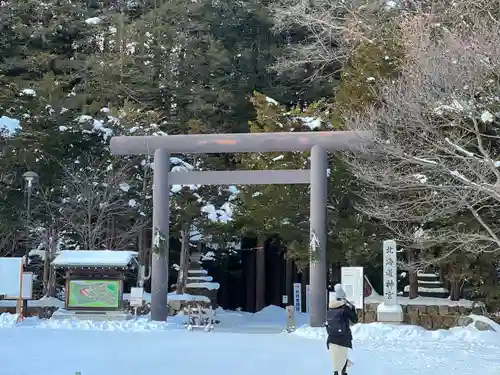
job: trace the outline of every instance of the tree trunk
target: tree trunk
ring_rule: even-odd
[[[181,248],[179,270],[176,289],[176,294],[183,294],[185,290],[189,265],[189,232],[190,224],[184,224],[181,233]]]
[[[51,265],[50,264],[49,271],[49,276],[47,293],[47,297],[56,297],[56,272],[55,268]]]
[[[450,280],[450,300],[455,301],[461,300],[460,299],[460,279],[453,278],[451,279]]]
[[[55,252],[54,245],[54,237],[55,231],[50,228],[48,228],[45,235],[44,244],[45,251],[44,254],[43,277],[43,292],[44,296],[48,296],[49,288],[49,283],[51,263],[51,254]]]
[[[292,304],[293,296],[293,261],[285,255],[285,269],[286,267],[285,274],[285,293],[288,297],[288,305]]]
[[[414,299],[418,297],[419,296],[418,291],[418,281],[417,272],[414,270],[410,270],[409,273],[409,299]]]
[[[50,251],[46,246],[44,256],[43,277],[43,292],[44,296],[48,295],[49,286],[50,262],[49,257],[50,259]]]
[[[243,255],[245,271],[246,297],[245,306],[245,310],[249,312],[255,312],[256,288],[256,281],[255,277],[256,273],[256,259],[254,250],[246,250]]]
[[[407,262],[409,266],[408,272],[409,276],[409,299],[414,299],[418,297],[419,296],[418,289],[418,281],[417,272],[413,267],[414,258],[414,254],[412,250],[407,250]]]
[[[306,295],[307,285],[310,285],[310,269],[309,267],[305,267],[301,275],[301,299],[302,303],[301,304],[302,312],[307,312],[310,307],[311,306],[307,307],[307,303],[311,301],[306,301]],[[325,293],[326,295],[326,291],[325,289]]]
[[[266,288],[265,271],[265,251],[263,243],[256,251],[256,311],[262,310],[265,306],[265,292]]]

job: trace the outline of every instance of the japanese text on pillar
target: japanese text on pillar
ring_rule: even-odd
[[[383,274],[384,294],[384,303],[388,305],[396,304],[397,288],[397,259],[396,244],[394,240],[387,240],[383,242],[383,268],[384,276]]]

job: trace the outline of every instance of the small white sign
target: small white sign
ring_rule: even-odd
[[[19,297],[21,279],[21,275],[23,264],[23,258],[4,258],[0,257],[0,294],[16,299]]]
[[[282,304],[287,305],[288,303],[288,295],[283,295],[282,298]]]
[[[397,292],[397,261],[396,242],[393,240],[385,240],[383,243],[383,281],[384,301],[384,305],[391,306],[396,304]]]
[[[294,296],[294,310],[299,313],[302,312],[302,300],[301,287],[301,283],[295,283],[293,284]]]
[[[22,300],[29,300],[33,299],[33,272],[23,272],[22,287]],[[20,281],[20,277],[18,277],[19,283],[19,287],[18,285],[17,291],[12,290],[11,292],[5,294],[4,297],[7,300],[15,300],[19,299],[20,290],[21,286]]]
[[[130,299],[130,306],[135,307],[141,307],[143,303],[143,288],[139,287],[133,287],[131,288]]]
[[[310,311],[310,303],[311,305],[310,296],[310,284],[306,285],[306,293],[305,297],[306,303],[306,313],[309,313]]]
[[[341,284],[344,291],[346,295],[346,299],[352,303],[357,309],[363,309],[364,301],[364,272],[363,267],[341,267]]]

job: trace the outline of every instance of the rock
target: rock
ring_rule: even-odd
[[[366,304],[365,307],[365,311],[370,312],[376,312],[378,304]]]
[[[403,323],[406,324],[411,324],[411,322],[410,315],[408,313],[404,313],[403,318]]]
[[[475,304],[472,308],[471,310],[472,314],[481,315],[483,314],[483,306],[478,304]]]
[[[458,309],[461,314],[469,314],[471,311],[472,310],[468,308],[463,306],[459,306]]]
[[[432,315],[434,316],[439,314],[439,310],[438,306],[427,306],[427,313]]]
[[[407,308],[407,313],[410,314],[418,314],[419,312],[418,306],[414,305],[408,305]]]
[[[463,327],[468,326],[474,322],[474,321],[471,317],[467,316],[460,316],[458,320],[458,326]]]
[[[433,317],[431,315],[427,314],[420,314],[420,319],[421,325],[424,329],[431,330],[433,327],[433,320],[432,322]]]
[[[409,320],[411,325],[413,325],[420,326],[421,324],[420,315],[419,317],[418,313],[408,313]]]
[[[450,314],[458,314],[459,312],[459,310],[458,306],[448,306],[448,310]]]
[[[496,331],[491,325],[486,322],[476,320],[474,324],[475,328],[479,330],[480,331],[491,331],[496,332]]]
[[[456,315],[447,314],[442,316],[442,324],[443,328],[451,328],[457,326],[458,318]]]
[[[376,312],[372,311],[370,311],[365,313],[365,323],[372,323],[377,321],[377,319]]]
[[[440,316],[441,315],[447,315],[449,312],[449,306],[444,305],[440,305],[438,308]]]
[[[423,305],[415,305],[414,308],[420,313],[426,314],[428,310],[427,311],[428,307],[429,306]]]
[[[441,329],[445,328],[443,323],[444,321],[444,317],[440,315],[431,315],[432,324],[432,328],[435,330],[437,329]]]

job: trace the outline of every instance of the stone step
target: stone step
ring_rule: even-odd
[[[188,268],[188,275],[197,276],[204,276],[208,275],[208,271],[205,270],[200,268],[201,269],[194,269],[190,268],[189,270]]]
[[[438,298],[442,299],[446,299],[449,297],[449,293],[439,292],[419,292],[419,296],[422,297]],[[409,295],[409,293],[407,292],[403,292],[403,297],[408,297]]]
[[[441,287],[437,287],[427,288],[419,284],[418,291],[419,296],[426,297],[444,298],[448,298],[449,294],[449,290],[445,288]],[[404,292],[403,296],[407,296],[410,288],[408,284],[406,287],[405,285],[403,292]]]
[[[430,282],[420,281],[419,279],[418,286],[420,287],[430,289],[443,288],[443,284],[440,282]]]
[[[439,275],[431,273],[421,273],[417,274],[417,280],[428,281],[440,281],[440,279]]]

